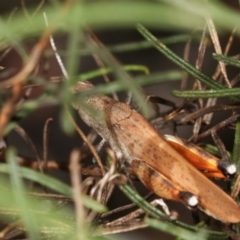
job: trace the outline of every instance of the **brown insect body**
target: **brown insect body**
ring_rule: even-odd
[[[115,152],[118,158],[122,157],[130,163],[133,167],[140,180],[150,189],[160,196],[168,198],[173,198],[173,200],[180,200],[177,196],[178,191],[191,193],[197,197],[199,202],[198,206],[208,214],[216,218],[225,222],[235,223],[240,222],[240,209],[236,202],[189,163],[156,131],[150,123],[145,120],[142,116],[132,109],[126,104],[116,101],[104,95],[97,95],[88,98],[87,103],[94,109],[103,113],[105,117],[100,118],[87,109],[82,108],[77,104],[73,104],[86,124],[94,128],[104,139],[108,141],[110,145]],[[86,82],[77,84],[74,88],[73,92],[77,93],[93,87],[91,83]],[[162,183],[165,178],[167,181],[165,192],[160,186],[158,189],[157,185]],[[166,190],[169,183],[173,188]],[[159,184],[157,181],[158,177],[160,180]],[[141,160],[141,164],[137,163]]]

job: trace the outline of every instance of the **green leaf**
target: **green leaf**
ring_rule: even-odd
[[[200,230],[197,232],[192,232],[181,227],[179,227],[168,222],[162,221],[161,221],[154,219],[146,218],[145,221],[146,224],[151,227],[156,229],[170,234],[177,237],[181,238],[185,240],[206,240],[208,235],[206,231]]]
[[[240,95],[240,88],[226,88],[228,89],[216,90],[193,90],[185,91],[173,90],[172,93],[174,96],[184,98],[210,98],[215,97],[219,98],[228,97],[232,99],[234,96],[239,97]]]
[[[24,167],[20,167],[19,170],[20,175],[24,177],[24,178],[38,183],[52,190],[62,194],[71,198],[73,197],[72,188],[70,187],[66,184],[57,179],[47,175],[41,173]],[[83,202],[85,206],[98,212],[106,212],[106,209],[107,210],[105,206],[95,201],[89,197],[87,196],[83,196]],[[0,172],[5,173],[9,173],[8,165],[4,164],[0,164]]]
[[[182,76],[183,76],[182,72],[178,71],[168,71],[164,72],[158,72],[147,75],[138,76],[132,79],[136,82],[137,86],[142,86],[160,83],[160,82],[177,81],[181,80]],[[116,81],[108,83],[107,85],[105,84],[101,84],[96,86],[92,89],[81,93],[81,97],[80,98],[84,99],[84,97],[95,94],[100,93],[106,94],[110,94],[113,92],[128,90],[128,86],[123,84],[120,80],[116,80]]]
[[[217,54],[213,53],[213,56],[216,60],[221,61],[230,65],[240,68],[240,62],[239,60],[232,57],[225,56],[220,54]]]
[[[25,195],[24,186],[22,179],[22,173],[19,168],[15,160],[16,154],[16,153],[13,148],[9,148],[7,151],[7,155],[6,156],[8,164],[6,166],[8,169],[10,175],[11,185],[13,190],[13,194],[15,198],[15,201],[17,201],[19,205],[19,209],[21,210],[21,215],[24,223],[27,229],[28,234],[30,239],[40,239],[40,234],[38,228],[38,224],[31,211],[29,211],[28,201],[27,200],[27,196]]]
[[[189,225],[177,220],[173,221],[170,220],[166,221],[167,216],[162,212],[158,209],[153,206],[149,203],[128,185],[121,185],[119,187],[122,192],[134,203],[143,210],[144,210],[147,215],[158,219],[164,219],[163,228],[172,230],[176,227],[176,229],[182,229],[185,234],[185,232],[189,232],[189,236],[194,236],[191,234],[197,234],[195,233],[199,232],[199,228]],[[213,231],[209,231],[204,229],[205,230],[201,230],[202,234],[207,235],[212,239],[226,239],[228,235],[222,232]]]
[[[235,134],[234,141],[234,143],[232,159],[235,164],[236,164],[237,168],[237,171],[239,174],[240,170],[240,118],[237,119]]]
[[[174,53],[168,48],[152,34],[143,26],[139,23],[137,26],[138,31],[155,46],[156,49],[158,50],[169,59],[190,75],[197,79],[209,87],[216,90],[219,89],[228,89],[213,79],[209,77],[188,63],[183,59],[178,56]],[[235,101],[239,100],[239,97],[231,97],[231,99],[235,100]]]
[[[110,68],[106,67],[107,68],[102,68],[95,70],[91,71],[87,73],[82,74],[76,77],[71,78],[71,82],[74,83],[83,81],[87,80],[108,74],[113,72],[114,71]],[[126,71],[137,71],[142,72],[146,74],[149,74],[149,70],[146,66],[140,65],[126,65],[122,68]]]

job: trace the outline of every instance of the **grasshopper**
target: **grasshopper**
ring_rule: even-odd
[[[91,96],[86,99],[86,104],[104,116],[101,118],[88,109],[81,107],[76,101],[72,104],[86,124],[95,129],[101,137],[107,141],[115,153],[118,159],[123,159],[128,162],[133,169],[135,173],[145,186],[159,196],[165,198],[179,201],[184,203],[191,207],[197,207],[211,216],[224,222],[233,223],[240,222],[240,208],[234,200],[213,183],[191,164],[177,151],[167,141],[154,127],[137,112],[124,103],[115,100],[107,96],[98,94]],[[72,92],[76,94],[94,88],[90,82],[81,82],[72,87]]]

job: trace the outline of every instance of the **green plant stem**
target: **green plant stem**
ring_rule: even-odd
[[[234,66],[240,68],[240,61],[237,59],[235,59],[231,57],[226,56],[219,54],[215,54],[214,52],[213,56],[216,60],[226,63],[232,66]]]
[[[24,177],[24,178],[38,183],[52,190],[60,193],[71,198],[73,198],[72,188],[70,187],[66,184],[53,177],[51,177],[33,170],[24,167],[20,167],[19,170],[19,174]],[[85,206],[98,212],[106,212],[107,208],[103,205],[95,201],[89,197],[87,196],[83,196],[83,203]],[[0,167],[0,172],[3,173],[9,173],[9,169],[7,164],[1,164]]]
[[[239,173],[240,169],[240,118],[237,119],[235,134],[234,142],[233,153],[232,159],[235,164],[236,164],[237,168],[237,172]]]
[[[156,208],[149,203],[136,192],[128,185],[121,185],[119,187],[124,194],[134,203],[139,207],[144,210],[146,214],[152,217],[159,219],[163,219],[164,224],[163,228],[172,229],[174,224],[176,228],[177,226],[181,228],[189,231],[196,234],[199,230],[199,228],[197,227],[191,226],[182,222],[178,221],[172,221],[170,220],[166,221],[167,217],[166,215]],[[212,239],[225,239],[227,238],[227,234],[222,232],[203,230],[201,230],[201,231]],[[167,227],[168,223],[170,225]]]
[[[29,210],[28,205],[27,198],[25,194],[24,187],[22,179],[22,174],[15,160],[16,153],[15,152],[12,148],[9,148],[7,152],[7,160],[8,162],[7,167],[10,175],[11,185],[13,190],[13,194],[15,198],[15,201],[18,202],[19,208],[20,210],[21,208],[21,215],[26,228],[27,228],[27,232],[30,239],[40,239],[40,235],[38,229],[38,224],[35,219],[33,214]]]
[[[240,95],[240,88],[226,88],[228,89],[214,90],[193,90],[185,91],[173,90],[172,93],[174,96],[184,98],[211,98],[215,97],[220,98],[227,97],[233,99],[235,97],[239,97]],[[240,100],[239,98],[238,102]]]

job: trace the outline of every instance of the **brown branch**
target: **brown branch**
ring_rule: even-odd
[[[0,81],[0,85],[1,89],[3,87],[11,86],[18,83],[24,82],[34,69],[36,67],[41,56],[43,51],[47,46],[49,41],[49,37],[51,34],[53,29],[47,28],[42,35],[37,44],[35,44],[35,45],[30,53],[29,57],[26,62],[21,71],[12,77],[9,78],[1,82]]]
[[[52,31],[51,29],[47,28],[43,34],[38,42],[33,48],[26,63],[23,67],[21,71],[12,77],[9,78],[1,82],[0,83],[0,88],[2,87],[12,86],[12,95],[9,100],[5,103],[0,113],[0,138],[2,137],[5,129],[11,117],[14,110],[14,107],[18,100],[20,96],[24,83],[36,66],[40,58],[43,51],[47,46],[49,37]]]

